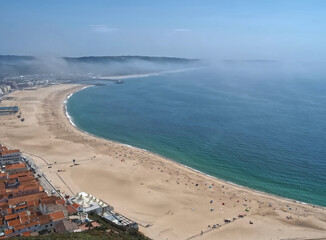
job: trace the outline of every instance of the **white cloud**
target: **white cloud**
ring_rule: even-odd
[[[99,32],[112,32],[117,30],[117,28],[112,28],[106,25],[102,24],[97,24],[99,25],[90,25],[90,26],[92,29],[92,31]]]
[[[183,28],[175,28],[174,31],[179,32],[189,32],[190,30],[191,29]]]

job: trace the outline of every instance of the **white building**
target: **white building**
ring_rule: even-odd
[[[9,164],[18,163],[20,161],[21,157],[21,152],[17,149],[9,150],[7,147],[3,146],[0,143],[0,163],[3,164]]]
[[[90,212],[96,213],[107,221],[119,227],[122,227],[126,229],[134,229],[138,230],[138,224],[135,222],[113,211],[113,207],[108,205],[106,203],[90,194],[88,194],[84,192],[79,192],[81,193],[77,193],[74,197],[71,197],[68,201],[72,204],[77,204],[82,206],[82,212],[87,213],[92,213]]]
[[[78,193],[74,196],[69,199],[69,202],[72,203],[76,203],[82,206],[82,211],[87,213],[94,212],[100,215],[107,211],[112,211],[114,207],[110,206],[103,201],[97,198],[90,194],[83,192],[79,192],[81,193]]]
[[[10,86],[5,85],[1,85],[0,88],[2,90],[3,94],[10,92],[11,88]]]

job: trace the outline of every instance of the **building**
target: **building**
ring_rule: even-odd
[[[12,106],[14,107],[0,107],[0,115],[8,115],[17,113],[19,110],[20,109],[16,106]]]
[[[3,94],[5,94],[11,91],[11,87],[7,85],[1,85],[0,88],[2,90]]]
[[[84,192],[80,192],[75,195],[68,200],[72,207],[72,209],[68,209],[68,211],[72,211],[78,207],[78,210],[87,213],[95,213],[102,217],[103,219],[116,226],[125,229],[133,229],[138,231],[138,225],[135,221],[130,220],[122,215],[117,213],[113,211],[113,207],[109,205],[103,201],[97,198],[90,194]]]
[[[60,233],[64,233],[73,232],[77,230],[79,228],[77,224],[73,222],[66,220],[64,220],[60,222],[55,226],[55,232]]]
[[[80,192],[75,195],[75,196],[70,198],[69,201],[72,205],[73,206],[77,204],[81,206],[77,208],[79,209],[77,210],[82,211],[88,213],[94,212],[100,215],[104,213],[105,211],[109,211],[113,210],[113,207],[108,205],[103,201],[97,198],[90,194],[88,194],[84,192]]]
[[[56,196],[48,196],[37,180],[32,172],[30,172],[25,163],[21,163],[10,164],[5,166],[0,174],[0,239],[2,235],[5,238],[17,236],[28,236],[35,232],[45,231],[49,232],[54,230],[58,223],[68,218],[68,212],[65,200]]]
[[[1,165],[8,164],[18,163],[21,159],[21,154],[19,150],[17,149],[9,150],[7,147],[3,146],[0,143],[0,163]]]
[[[103,212],[105,213],[101,216],[107,221],[110,222],[110,223],[122,228],[126,229],[130,229],[130,228],[138,230],[138,224],[135,222],[134,222],[120,214],[116,213],[112,211],[108,212]]]
[[[13,164],[9,164],[5,166],[5,170],[9,175],[13,175],[22,173],[26,173],[28,171],[27,166],[25,163],[15,163]],[[12,151],[18,151],[19,153],[19,150],[9,150]],[[16,175],[19,176],[21,175]],[[24,174],[23,176],[25,176]],[[11,178],[13,178],[12,176]],[[20,154],[19,155],[20,157]],[[27,178],[27,175],[26,176]]]

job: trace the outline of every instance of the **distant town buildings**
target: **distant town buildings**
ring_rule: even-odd
[[[12,91],[26,88],[30,88],[34,87],[41,86],[49,85],[50,81],[53,80],[51,75],[41,74],[34,74],[32,75],[21,76],[11,77],[6,77],[2,79],[0,79],[0,97],[3,95],[7,94]]]
[[[11,90],[11,86],[10,85],[6,85],[2,84],[1,86],[0,84],[0,94],[2,95],[10,92]]]

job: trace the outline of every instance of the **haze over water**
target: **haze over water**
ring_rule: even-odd
[[[253,64],[255,71],[240,70],[230,67],[225,71],[208,69],[126,80],[124,84],[115,84],[104,82],[105,86],[95,86],[74,94],[68,101],[67,109],[77,127],[85,131],[98,136],[148,150],[218,178],[255,189],[309,203],[326,206],[326,179],[325,175],[326,137],[324,133],[326,129],[326,83],[315,74],[309,78],[277,73],[275,67],[267,67],[263,64]]]

